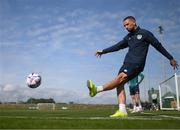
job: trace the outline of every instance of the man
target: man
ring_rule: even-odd
[[[140,97],[139,84],[143,81],[144,77],[144,76],[141,72],[140,74],[128,82],[129,86],[129,89],[132,101],[133,107],[133,111],[131,113],[141,112],[142,111],[142,107],[140,99]]]
[[[157,92],[155,92],[154,88],[151,89],[152,91],[151,97],[152,101],[151,108],[152,110],[156,110],[156,112],[159,108],[158,101],[158,96]]]
[[[101,86],[97,86],[90,80],[87,81],[87,85],[89,90],[89,93],[91,97],[95,96],[97,93],[117,88],[117,94],[119,106],[119,111],[118,109],[115,113],[109,117],[123,117],[127,116],[126,105],[125,107],[126,101],[125,91],[124,88],[124,84],[135,77],[141,72],[143,71],[145,64],[147,54],[148,50],[150,44],[155,48],[168,59],[170,60],[170,64],[172,65],[174,69],[178,69],[178,64],[175,59],[171,56],[161,44],[153,35],[152,33],[144,29],[141,29],[136,23],[136,19],[132,16],[128,16],[123,20],[123,24],[129,33],[123,38],[123,40],[112,46],[103,50],[99,50],[94,54],[98,57],[100,57],[104,54],[120,50],[120,49],[129,48],[128,52],[127,53],[123,64],[119,71],[118,75],[113,79],[109,82]]]

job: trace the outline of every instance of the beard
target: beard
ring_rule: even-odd
[[[125,29],[129,32],[134,32],[134,29]]]
[[[132,28],[126,28],[127,31],[131,33],[135,31],[137,27],[136,26]]]

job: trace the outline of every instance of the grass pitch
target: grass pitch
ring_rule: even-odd
[[[22,108],[18,108],[16,107],[12,108],[0,107],[0,129],[180,129],[180,112],[176,111],[164,111],[152,112],[146,111],[142,113],[133,114],[129,114],[129,116],[124,118],[111,118],[108,116],[112,114],[118,109],[114,106],[98,105],[68,105],[66,110],[62,110],[60,106],[56,110],[52,111],[30,110],[29,111],[26,107]]]

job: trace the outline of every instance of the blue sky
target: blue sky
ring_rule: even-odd
[[[66,102],[73,101],[83,103],[116,103],[116,97],[115,90],[103,93],[94,98],[89,98],[86,86],[86,80],[91,79],[97,84],[103,84],[115,77],[119,69],[123,62],[127,49],[118,52],[105,55],[100,59],[96,58],[94,54],[96,50],[108,47],[120,41],[127,33],[122,24],[122,19],[128,15],[132,15],[136,17],[139,26],[152,32],[160,41],[162,40],[165,48],[180,62],[180,47],[179,40],[180,32],[180,21],[179,17],[180,11],[180,4],[179,0],[153,0],[149,1],[143,0],[59,0],[0,0],[0,88],[1,101],[25,100],[30,97],[41,98],[47,98],[51,97],[60,102]],[[146,66],[144,71],[145,79],[141,85],[142,97],[147,97],[147,90],[152,87],[157,88],[160,81],[162,81],[164,76],[171,76],[174,72],[166,59],[152,47],[150,47],[147,60]],[[36,89],[31,89],[26,86],[25,79],[27,75],[32,72],[38,72],[42,77],[42,83],[40,87]],[[163,26],[164,30],[163,37],[159,36],[158,29],[159,25]],[[129,92],[127,88],[127,99]]]

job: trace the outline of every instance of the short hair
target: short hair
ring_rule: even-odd
[[[133,16],[128,16],[124,18],[123,21],[128,20],[126,19],[130,19],[136,21],[135,17]]]

